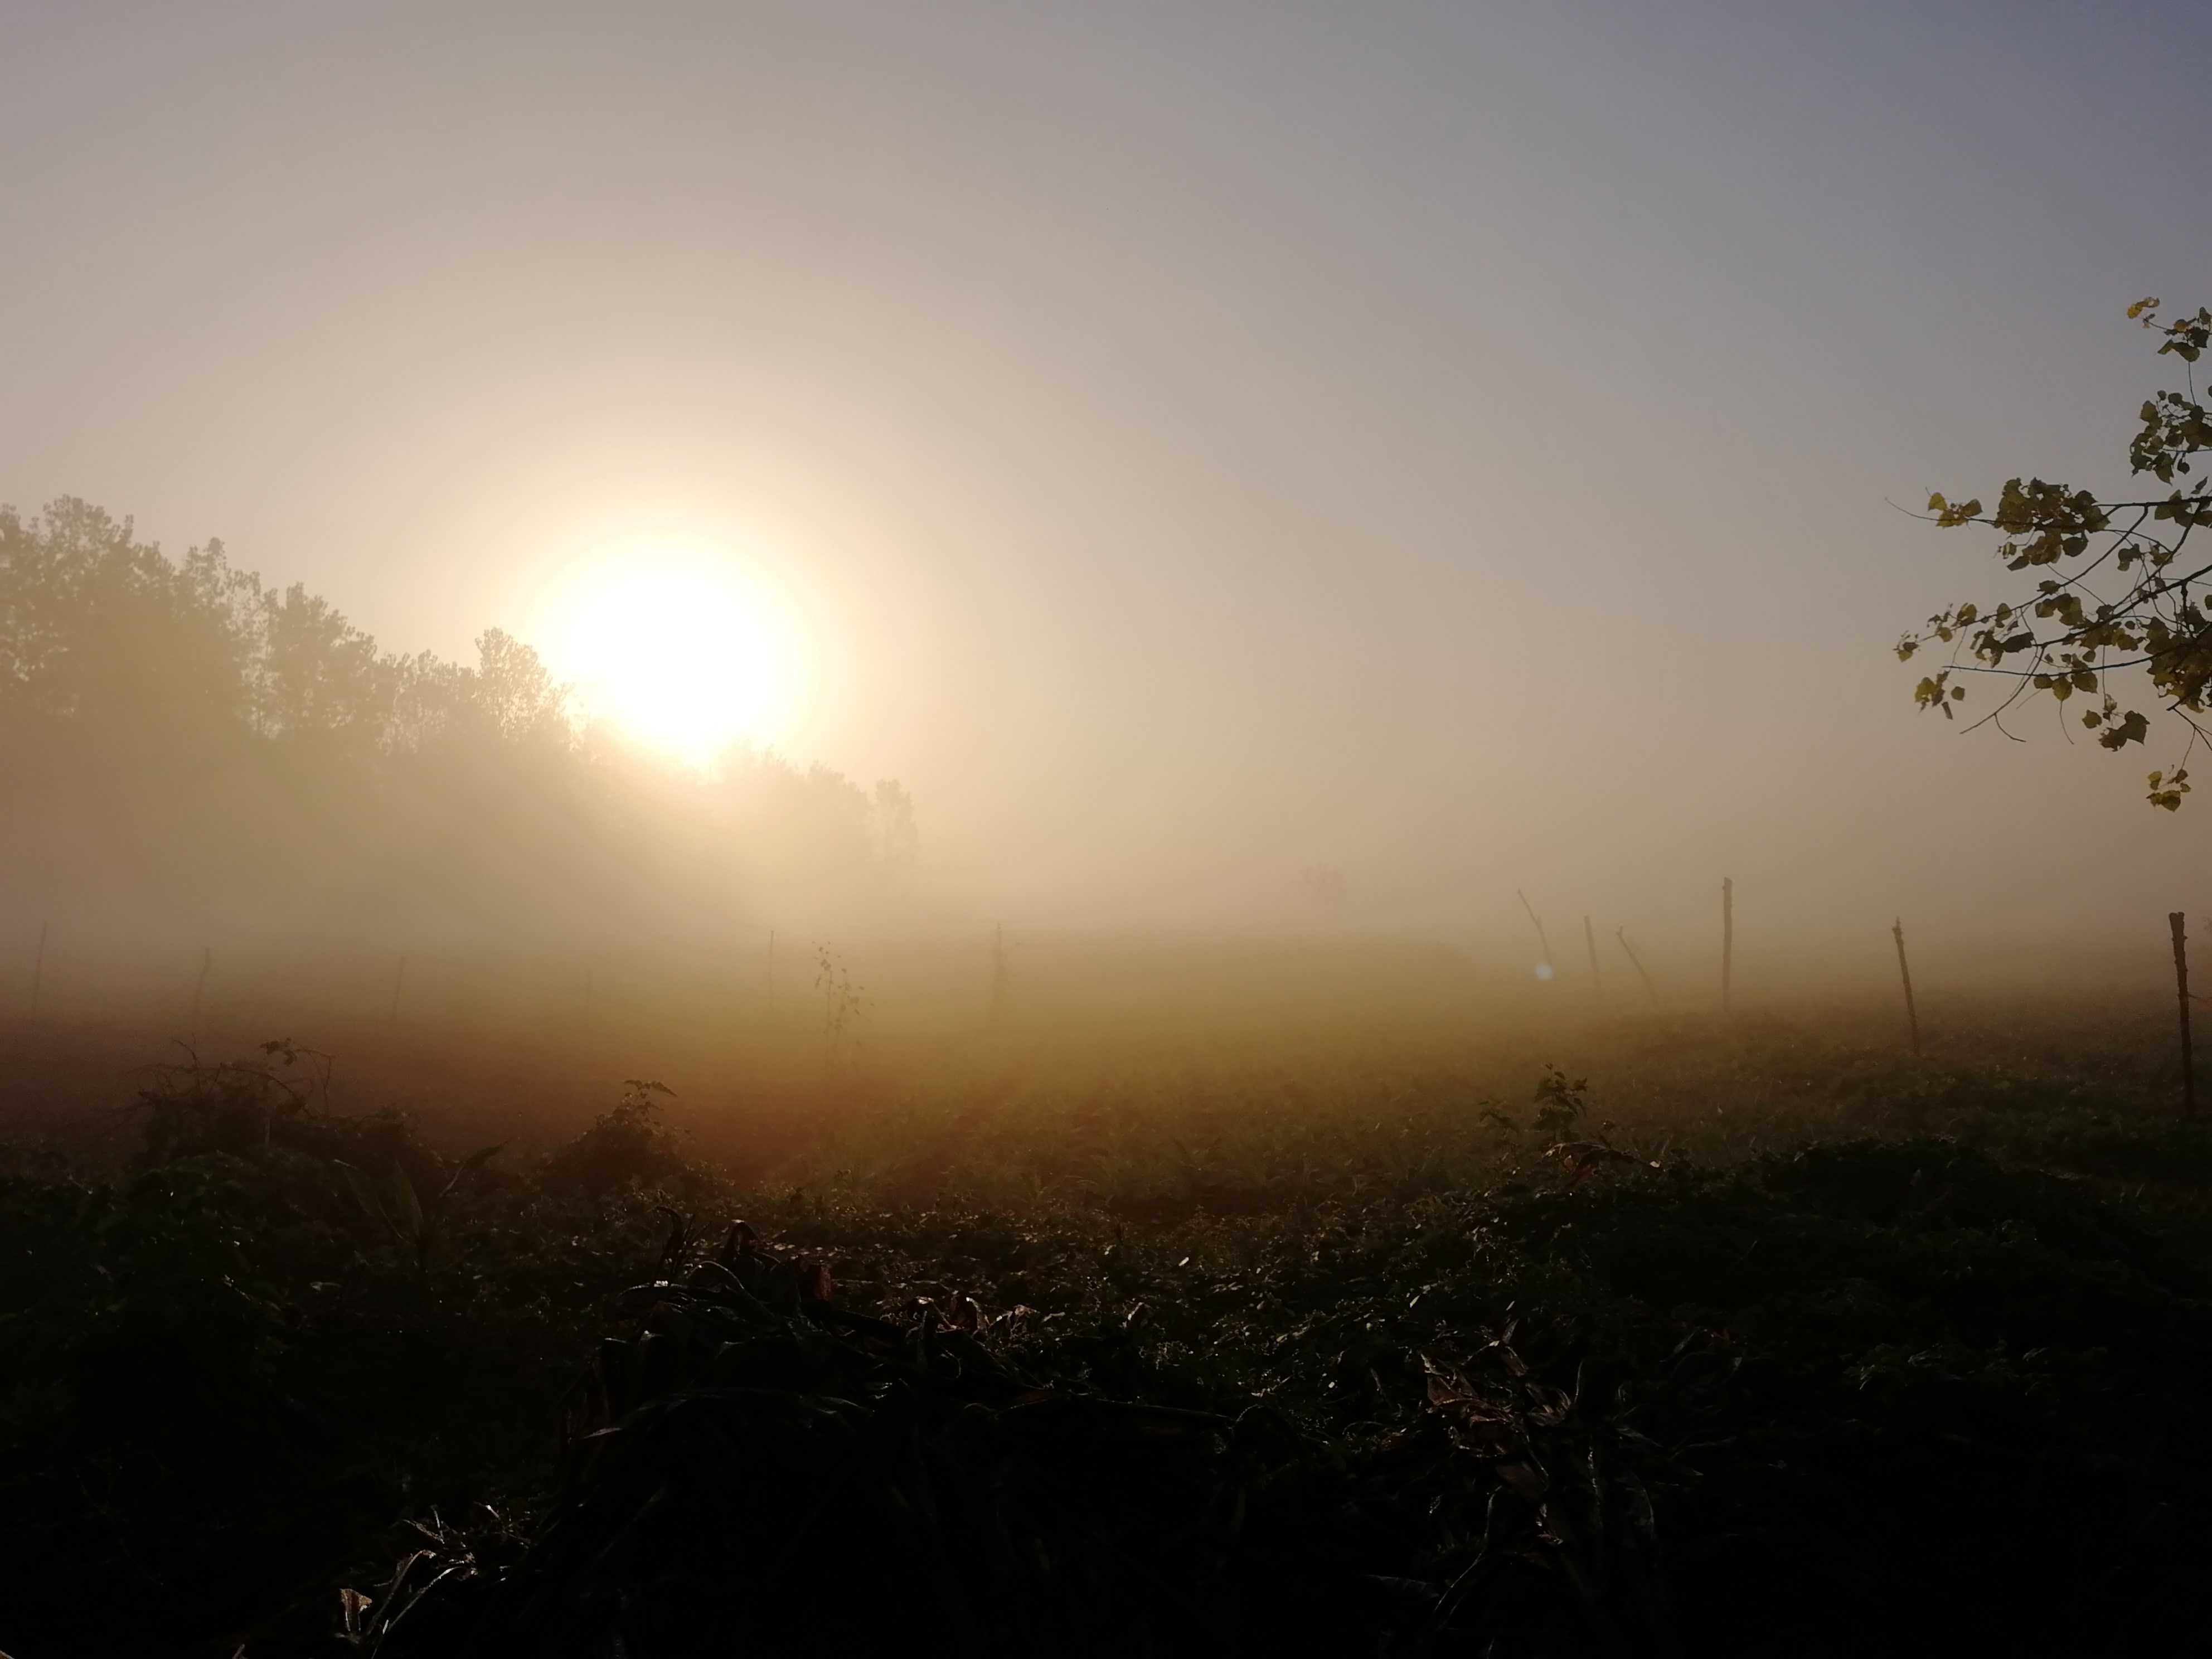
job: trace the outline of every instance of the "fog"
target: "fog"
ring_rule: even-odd
[[[1899,509],[2025,473],[2116,486],[2135,407],[2171,374],[2121,313],[2143,293],[2201,301],[2209,233],[2143,155],[2185,152],[2197,125],[2184,10],[1671,6],[514,6],[17,5],[0,22],[0,1018],[49,1034],[103,1030],[100,1066],[178,1037],[222,1047],[286,1033],[337,1050],[582,1055],[591,1070],[821,1064],[825,988],[853,982],[872,1051],[1054,1030],[1466,1030],[1718,1009],[1722,879],[1736,892],[1732,994],[1744,1008],[1889,994],[1900,916],[1932,997],[2027,986],[2086,997],[2155,979],[2168,910],[2205,911],[2203,808],[2153,811],[2138,781],[2177,742],[2113,758],[2032,713],[2013,741],[1918,716],[1891,641],[1983,580],[1988,552]],[[727,617],[633,575],[680,555],[738,595]]]

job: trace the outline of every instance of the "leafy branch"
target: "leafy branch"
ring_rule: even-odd
[[[1984,525],[2002,537],[1994,551],[2009,573],[2037,573],[2033,588],[1989,605],[1969,601],[1951,605],[1899,640],[1896,654],[1907,662],[1931,646],[1948,646],[1948,662],[1917,682],[1915,703],[1952,720],[1966,695],[1964,676],[1994,676],[2004,688],[2000,702],[1973,726],[1995,723],[2021,700],[2045,694],[2062,706],[2077,696],[2095,701],[2079,717],[2103,748],[2117,751],[2148,738],[2149,717],[2114,694],[2113,675],[2140,670],[2160,705],[2191,731],[2182,763],[2207,734],[2199,717],[2212,715],[2212,561],[2189,548],[2192,532],[2212,525],[2212,486],[2193,476],[2195,459],[2212,447],[2212,423],[2187,369],[2185,391],[2160,391],[2143,404],[2128,453],[2132,471],[2175,487],[2159,500],[2110,500],[2039,478],[2008,480],[1992,511],[1978,497],[1958,501],[1932,493],[1926,514],[1940,529]],[[2192,366],[2212,343],[2212,311],[2162,319],[2156,298],[2130,306],[2128,315],[2162,337],[2158,351]],[[2150,804],[2172,811],[2190,789],[2185,763],[2148,774]]]

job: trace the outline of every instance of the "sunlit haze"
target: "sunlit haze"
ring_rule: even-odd
[[[2212,4],[2154,0],[0,0],[0,1659],[800,1654],[1752,1656],[2202,1651],[2212,1535],[2212,215],[2203,204]]]
[[[787,737],[806,687],[807,654],[800,624],[788,605],[728,555],[707,549],[647,544],[610,550],[573,573],[544,599],[538,641],[549,668],[574,686],[579,718],[608,720],[647,745],[702,769],[735,741],[774,749]]]
[[[2193,307],[2212,287],[2212,230],[2143,156],[2190,153],[2202,97],[2183,7],[1217,3],[297,7],[224,0],[200,6],[15,4],[0,21],[0,210],[13,234],[0,283],[0,498],[28,513],[65,494],[102,505],[175,557],[212,537],[273,588],[300,581],[392,651],[470,663],[487,628],[532,645],[591,716],[694,767],[733,738],[913,799],[915,902],[961,926],[1409,934],[1528,951],[1520,889],[1553,927],[1626,927],[1658,963],[1707,951],[1717,882],[1737,880],[1742,952],[1837,947],[1876,968],[1893,917],[1958,939],[2138,936],[2200,879],[2210,805],[2152,811],[2139,783],[2177,744],[2111,757],[2037,707],[2009,741],[1917,714],[1896,635],[1983,580],[1987,547],[1910,515],[1932,489],[1990,493],[2014,473],[2120,483],[2133,411],[2169,375],[2123,310],[2147,293]],[[605,524],[720,528],[592,542]]]

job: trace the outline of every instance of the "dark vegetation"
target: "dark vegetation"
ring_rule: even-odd
[[[1732,1115],[1632,1109],[1636,1087],[1547,1072],[1532,1102],[1362,1081],[1327,1097],[1197,1089],[849,1111],[764,1183],[737,1188],[666,1128],[665,1096],[641,1079],[586,1134],[547,1153],[429,1145],[407,1118],[331,1110],[313,1054],[288,1046],[157,1074],[143,1101],[143,1148],[126,1167],[96,1169],[33,1147],[8,1152],[0,1192],[0,1645],[24,1659],[82,1654],[672,1654],[718,1651],[1613,1653],[2121,1650],[2195,1627],[2185,1594],[2209,1542],[2207,1132],[2157,1112],[2154,1067],[1904,1061],[1755,1025],[1651,1031],[1637,1042],[1644,1078],[1671,1069],[1716,1099],[1765,1098]],[[1628,1150],[1572,1172],[1560,1141]]]

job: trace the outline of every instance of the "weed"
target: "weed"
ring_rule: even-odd
[[[1570,1080],[1557,1066],[1547,1066],[1534,1089],[1534,1125],[1539,1133],[1550,1141],[1570,1140],[1586,1112],[1586,1097],[1589,1086],[1586,1079]]]
[[[825,944],[816,944],[817,970],[815,986],[823,997],[823,1072],[825,1079],[832,1073],[841,1058],[854,1058],[856,1051],[856,1024],[866,1009],[861,988],[855,986],[843,961]]]

